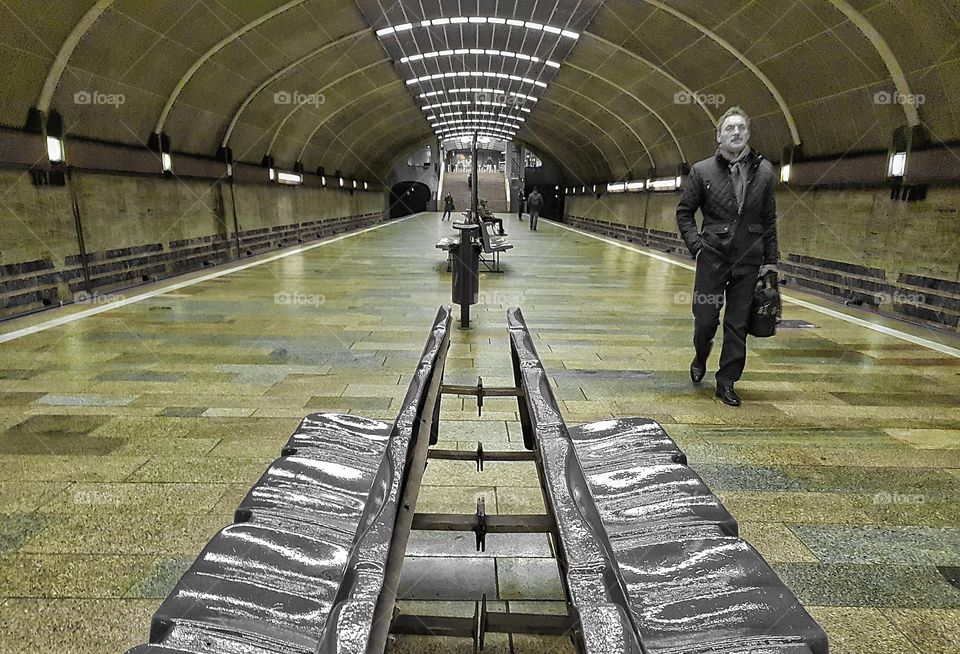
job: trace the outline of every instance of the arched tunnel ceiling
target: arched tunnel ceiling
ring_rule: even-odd
[[[62,114],[67,138],[82,137],[143,146],[158,127],[170,138],[174,151],[211,156],[225,143],[237,159],[256,163],[268,153],[284,168],[301,159],[308,171],[320,166],[362,178],[382,177],[402,151],[434,139],[442,126],[500,126],[560,162],[572,185],[644,175],[651,166],[672,175],[678,163],[695,161],[713,152],[714,119],[735,103],[753,115],[753,144],[775,160],[784,146],[800,142],[806,156],[836,156],[853,151],[886,150],[896,128],[920,121],[936,142],[960,141],[960,6],[953,0],[710,0],[498,0],[165,0],[74,0],[67,2],[12,0],[1,4],[4,64],[0,69],[0,124],[21,129],[31,108]],[[923,103],[884,102],[896,93],[910,93]],[[505,96],[470,93],[477,88],[503,92]]]

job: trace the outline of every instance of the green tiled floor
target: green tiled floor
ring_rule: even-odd
[[[304,415],[317,409],[349,412],[393,420],[437,307],[450,299],[450,277],[433,243],[452,230],[434,214],[415,218],[0,345],[0,652],[117,652],[146,638],[150,615],[209,538],[232,518],[232,511]],[[644,415],[661,421],[741,524],[742,530],[827,628],[834,654],[957,652],[960,591],[946,583],[936,566],[958,565],[960,528],[960,360],[788,303],[784,317],[809,321],[818,328],[782,330],[774,340],[751,340],[746,374],[739,386],[745,405],[736,411],[714,401],[711,382],[695,390],[685,372],[691,358],[690,271],[545,223],[536,234],[519,228],[511,215],[506,227],[517,247],[502,258],[506,274],[484,274],[471,331],[454,330],[446,371],[448,383],[506,385],[512,382],[505,318],[507,304],[521,304],[569,424],[611,416]],[[404,579],[406,611],[471,616],[478,593],[487,593],[493,609],[559,611],[559,582],[547,538],[500,535],[483,556],[473,552],[472,538],[443,534],[413,540]],[[481,496],[489,513],[538,513],[544,507],[533,464],[491,463],[479,474],[471,463],[434,460],[428,467],[418,509],[433,512],[472,512]],[[439,437],[447,448],[521,449],[515,400],[488,397],[481,417],[470,398],[445,397]],[[490,635],[489,652],[570,652],[565,639]],[[469,641],[400,637],[394,652],[471,652]],[[274,304],[274,293],[324,295],[323,304]],[[59,315],[52,313],[3,326],[9,331]]]

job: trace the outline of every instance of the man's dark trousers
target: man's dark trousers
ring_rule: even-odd
[[[693,312],[695,321],[694,344],[698,363],[705,367],[719,323],[720,309],[725,306],[723,322],[723,341],[719,368],[716,375],[717,386],[731,386],[740,379],[745,365],[747,326],[752,298],[758,277],[759,266],[752,264],[731,264],[721,254],[704,245],[697,258],[693,303]]]

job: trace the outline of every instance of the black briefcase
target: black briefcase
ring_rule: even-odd
[[[762,277],[758,278],[751,305],[747,330],[750,335],[757,337],[770,337],[776,333],[776,326],[781,310],[781,303],[776,273],[769,273]]]

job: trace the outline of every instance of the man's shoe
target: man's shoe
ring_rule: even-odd
[[[697,361],[695,358],[690,365],[690,376],[693,383],[697,384],[701,382],[704,376],[706,371],[705,366],[697,366]]]
[[[734,390],[733,386],[717,386],[715,394],[724,404],[735,407],[741,405],[741,400]]]

